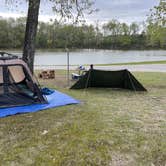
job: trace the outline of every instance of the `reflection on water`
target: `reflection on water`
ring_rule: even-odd
[[[166,50],[152,50],[140,51],[134,50],[134,51],[106,50],[88,50],[84,49],[84,50],[71,51],[70,54],[70,63],[71,65],[90,64],[106,64],[117,63],[132,62],[151,61],[166,60]],[[35,65],[66,65],[67,61],[67,57],[66,52],[46,51],[38,51],[36,52],[35,61]],[[14,53],[21,56],[21,52],[15,51],[10,51],[8,52]]]

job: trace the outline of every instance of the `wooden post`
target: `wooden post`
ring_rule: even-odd
[[[70,85],[70,65],[69,67],[70,63],[69,50],[68,48],[66,49],[67,53],[67,83],[69,87]]]

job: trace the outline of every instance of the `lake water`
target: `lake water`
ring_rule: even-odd
[[[90,50],[85,49],[83,50],[79,50],[70,52],[70,65],[75,65],[94,64],[104,64],[119,63],[132,62],[151,61],[166,60],[166,50],[158,50],[134,51],[106,50],[94,50],[90,49]],[[36,53],[35,60],[35,65],[38,66],[47,66],[62,65],[66,65],[67,61],[67,56],[66,52],[45,51],[39,51],[39,49]],[[14,53],[21,56],[21,52],[15,51],[10,51],[8,52]]]

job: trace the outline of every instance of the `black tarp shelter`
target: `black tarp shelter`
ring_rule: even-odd
[[[106,88],[118,88],[127,89],[135,91],[146,91],[146,90],[143,86],[128,70],[111,71],[107,71],[91,69],[90,70],[86,72],[86,74],[81,77],[71,88],[72,89],[82,89],[92,87],[99,88],[97,87]]]
[[[26,63],[21,59],[8,53],[0,52],[0,108],[11,107],[15,106],[28,105],[38,103],[47,103],[46,99],[43,96],[40,87],[30,71]]]

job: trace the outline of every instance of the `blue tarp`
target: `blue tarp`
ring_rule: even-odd
[[[50,95],[46,95],[47,101],[48,99],[48,104],[35,104],[31,105],[23,106],[8,108],[4,108],[0,109],[0,118],[3,117],[4,117],[17,114],[25,113],[34,112],[47,109],[61,106],[72,104],[77,104],[81,103],[77,100],[63,93],[57,91],[53,91],[55,92]]]

